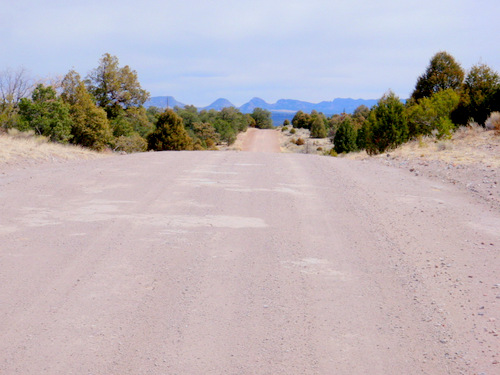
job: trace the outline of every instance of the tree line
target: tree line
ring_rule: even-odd
[[[83,79],[77,71],[71,70],[62,79],[56,79],[51,82],[34,82],[24,69],[8,70],[0,73],[0,130],[4,131],[13,128],[23,131],[32,131],[53,141],[61,143],[72,143],[96,150],[111,149],[119,151],[132,152],[151,150],[197,150],[214,149],[222,142],[230,144],[234,142],[238,133],[245,130],[250,126],[265,128],[272,128],[271,112],[257,108],[250,114],[244,114],[235,108],[225,108],[220,111],[200,111],[194,106],[164,110],[156,107],[145,108],[144,105],[151,95],[141,87],[136,71],[127,66],[120,67],[118,57],[105,53],[99,61],[99,65]]]
[[[492,113],[500,111],[500,75],[484,63],[475,65],[466,74],[462,67],[449,53],[442,51],[433,56],[424,73],[418,79],[410,98],[404,102],[391,91],[387,92],[371,109],[363,105],[357,108],[353,114],[338,114],[328,117],[314,111],[308,114],[301,111],[297,112],[292,121],[293,127],[310,129],[312,137],[321,138],[329,136],[334,144],[334,150],[338,153],[366,150],[370,155],[382,153],[410,140],[423,136],[433,135],[439,138],[450,138],[454,130],[460,126],[469,124],[474,122],[484,126]],[[500,131],[500,124],[496,125]]]
[[[55,142],[76,144],[96,150],[110,149],[128,152],[152,150],[197,150],[216,149],[220,143],[233,144],[238,133],[250,127],[272,128],[271,112],[257,107],[251,114],[244,114],[234,107],[217,110],[201,110],[189,105],[183,108],[163,109],[143,106],[150,96],[141,86],[136,72],[128,66],[120,67],[118,57],[105,53],[99,61],[99,65],[83,78],[73,69],[62,78],[46,82],[34,83],[23,69],[15,71],[6,70],[0,73],[0,132],[15,128],[22,131],[32,131]],[[500,111],[500,76],[485,64],[476,64],[466,73],[453,56],[443,51],[433,56],[425,71],[418,79],[410,98],[404,102],[390,90],[371,109],[361,105],[351,114],[338,114],[328,117],[313,110],[310,114],[298,111],[292,121],[293,128],[309,128],[312,137],[321,138],[330,137],[337,153],[365,150],[370,154],[381,153],[419,136],[434,135],[439,138],[448,138],[457,127],[475,122],[484,126],[492,112]]]

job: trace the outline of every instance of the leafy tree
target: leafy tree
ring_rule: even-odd
[[[355,130],[350,117],[346,117],[339,125],[338,129],[335,135],[334,142],[334,148],[337,153],[346,153],[351,152],[356,150],[356,130]]]
[[[145,138],[155,129],[154,123],[150,121],[147,112],[145,108],[141,106],[142,107],[130,107],[125,110],[125,118],[131,125],[134,132]]]
[[[244,115],[247,121],[249,127],[255,128],[256,127],[256,123],[255,119],[250,115],[252,114],[246,114]]]
[[[156,130],[148,136],[148,149],[157,151],[172,150],[178,151],[179,150],[192,150],[193,142],[187,133],[184,127],[182,118],[176,114],[173,110],[168,109],[162,114],[161,114],[158,120]]]
[[[1,72],[0,73],[0,129],[6,129],[20,126],[19,103],[22,98],[27,97],[30,91],[33,87],[33,80],[28,75],[27,71],[23,68],[16,69],[18,70],[7,69]]]
[[[212,109],[208,110],[202,110],[198,113],[196,107],[192,106],[187,106],[183,109],[177,108],[176,110],[179,115],[188,121],[189,126],[186,126],[187,130],[194,140],[199,139],[200,141],[199,146],[203,149],[206,145],[209,149],[212,146],[207,146],[207,141],[210,140],[208,143],[224,141],[231,145],[236,139],[236,135],[240,132],[244,131],[256,121],[250,115],[241,113],[237,108],[231,107],[227,107],[219,111]],[[200,131],[200,124],[202,124],[203,132],[210,126],[216,133],[216,137],[212,136],[206,139],[198,134]]]
[[[142,106],[149,97],[149,93],[141,88],[136,71],[130,69],[129,65],[120,68],[118,58],[107,53],[100,59],[98,67],[90,72],[86,80],[88,91],[93,95],[97,102],[97,104],[105,109],[109,118],[113,119],[119,115],[122,109],[134,106]]]
[[[2,103],[0,106],[0,130],[2,129],[4,130],[12,128],[19,128],[20,126],[21,118],[19,114],[19,110],[18,106],[10,103]]]
[[[357,132],[356,139],[356,145],[358,150],[362,150],[366,149],[367,145],[367,139],[369,135],[369,124],[368,120],[365,120],[365,121],[358,130]],[[368,112],[367,117],[368,118],[369,117],[369,113]]]
[[[117,116],[111,119],[110,123],[113,135],[116,138],[123,136],[127,137],[132,135],[134,132],[134,126],[132,122],[127,116],[125,111],[121,110],[117,115]]]
[[[72,118],[73,124],[71,131],[72,135],[72,142],[81,145],[98,150],[105,148],[111,141],[112,137],[110,125],[105,112],[102,108],[97,107],[80,76],[80,75],[72,69],[63,79],[61,83],[62,92],[61,97],[66,103],[70,105],[70,114]]]
[[[64,78],[62,82],[62,91],[61,98],[70,105],[70,113],[72,120],[72,126],[71,131],[72,137],[71,141],[76,144],[98,150],[104,149],[110,142],[112,137],[110,125],[105,112],[102,108],[97,107],[93,101],[78,73],[74,71],[70,71]]]
[[[216,144],[220,142],[220,135],[212,125],[208,123],[194,123],[193,128],[195,136],[200,140],[204,148],[211,148]]]
[[[453,111],[457,108],[460,98],[459,94],[451,88],[438,92],[429,97],[422,98],[418,103],[408,106],[406,110],[407,114],[410,138],[420,135],[429,135],[434,131],[438,131],[443,127],[439,124],[445,124],[444,119],[449,119]]]
[[[273,124],[270,111],[260,108],[255,108],[252,113],[251,116],[255,121],[255,126],[256,128],[265,129],[271,129],[273,128]]]
[[[290,125],[290,121],[287,119],[286,118],[283,122],[283,126],[289,126]]]
[[[311,127],[311,117],[309,114],[302,112],[304,111],[299,110],[295,115],[292,120],[292,126],[295,128],[301,128],[310,129]]]
[[[211,110],[201,110],[199,113],[199,118],[201,122],[205,122],[212,123],[217,119],[219,114],[217,113],[219,112],[214,109],[209,109]]]
[[[219,117],[224,120],[230,122],[233,129],[236,133],[246,131],[248,127],[250,122],[247,116],[246,116],[239,111],[239,109],[232,107],[227,107],[222,109],[219,113]]]
[[[340,124],[345,118],[351,115],[343,113],[341,114],[335,114],[331,116],[328,120],[327,125],[330,130],[334,132],[338,129],[338,127]]]
[[[46,87],[40,83],[32,93],[32,100],[25,98],[21,99],[19,105],[19,112],[26,125],[26,129],[21,130],[31,129],[35,130],[38,134],[49,137],[51,140],[63,143],[67,143],[71,138],[72,120],[70,114],[70,106],[61,99],[56,96],[56,91],[50,86]]]
[[[65,103],[72,105],[76,104],[79,100],[81,93],[78,93],[80,86],[85,83],[82,80],[80,75],[74,70],[70,70],[64,77],[61,82],[61,91],[62,89],[61,97]],[[89,97],[92,101],[92,97],[90,94]]]
[[[236,134],[230,122],[226,120],[220,119],[222,118],[217,118],[212,124],[215,129],[220,136],[221,140],[226,142],[230,145],[235,142],[236,138]]]
[[[312,116],[311,125],[311,134],[310,132],[311,137],[316,138],[326,138],[327,134],[324,116],[318,115],[320,114],[316,114]]]
[[[459,63],[451,55],[446,52],[442,51],[433,56],[424,74],[418,78],[415,88],[411,96],[412,99],[416,101],[424,97],[429,97],[433,94],[439,91],[448,89],[459,90],[461,87],[464,77],[464,72]]]
[[[156,125],[157,122],[159,117],[163,111],[164,110],[160,108],[155,106],[151,106],[146,109],[146,114],[148,118],[148,121],[154,125]]]
[[[436,129],[437,133],[436,135],[438,139],[451,139],[453,131],[455,127],[455,126],[449,117],[439,117],[436,123]]]
[[[198,111],[196,107],[192,105],[187,105],[183,108],[179,108],[179,107],[174,108],[174,109],[179,116],[183,119],[184,126],[189,129],[192,129],[194,123],[200,122]]]
[[[368,119],[369,123],[369,134],[367,138],[367,150],[369,154],[383,153],[386,149],[391,149],[408,140],[409,135],[407,121],[405,113],[405,107],[397,96],[390,91],[382,97],[371,111]]]
[[[356,128],[356,124],[359,128],[365,122],[368,117],[370,110],[366,105],[359,105],[354,111],[352,115],[352,119]]]
[[[465,125],[471,119],[483,125],[491,111],[492,112],[500,109],[500,104],[498,100],[498,93],[500,89],[500,77],[496,71],[484,64],[479,64],[472,67],[467,76],[463,85],[461,100],[457,109],[453,114],[452,118],[456,123]]]

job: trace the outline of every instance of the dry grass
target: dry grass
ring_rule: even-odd
[[[384,157],[389,153],[391,157],[405,159],[436,160],[448,163],[464,165],[482,164],[496,168],[500,168],[500,137],[493,132],[495,131],[489,131],[477,125],[471,125],[457,130],[452,137],[452,139],[439,141],[431,137],[424,137],[418,140],[412,141],[386,153],[375,157]],[[364,152],[348,154],[347,157],[354,159],[365,159],[370,157]]]
[[[492,112],[488,118],[485,123],[485,126],[487,129],[494,130],[497,135],[500,135],[500,112],[495,111],[497,112]]]
[[[99,153],[82,147],[71,145],[64,145],[48,142],[46,138],[34,136],[33,133],[22,133],[10,130],[8,134],[0,134],[0,165],[8,164],[11,165],[22,164],[28,162],[61,161],[65,160],[86,159],[93,159],[106,156],[110,154]]]

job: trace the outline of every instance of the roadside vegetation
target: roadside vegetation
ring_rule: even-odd
[[[327,117],[323,114],[314,111],[309,114],[298,111],[292,121],[293,129],[309,129],[311,138],[328,137],[333,144],[333,150],[327,154],[334,155],[364,150],[370,155],[380,154],[413,140],[431,137],[439,141],[450,139],[456,130],[463,126],[476,125],[493,130],[500,136],[500,75],[485,64],[477,64],[466,73],[455,59],[446,52],[438,52],[431,60],[425,72],[418,79],[414,90],[409,100],[402,100],[389,90],[372,109],[361,105],[351,114],[343,113]],[[283,124],[287,129],[289,124]]]
[[[233,144],[238,133],[244,131],[250,126],[265,128],[272,127],[271,112],[257,108],[250,114],[244,114],[235,108],[225,108],[220,111],[199,111],[193,105],[182,108],[165,109],[153,107],[145,108],[144,104],[150,96],[148,92],[142,88],[136,72],[126,65],[121,68],[117,57],[106,53],[101,58],[98,66],[82,78],[78,72],[71,70],[64,77],[37,82],[23,69],[13,70],[8,69],[0,73],[0,133],[6,133],[10,130],[15,130],[44,137],[51,142],[79,145],[96,151],[111,150],[130,153],[151,150],[214,150],[221,144]]]
[[[245,114],[233,107],[217,110],[199,110],[192,105],[171,108],[143,107],[150,95],[141,86],[136,72],[128,66],[121,67],[117,57],[105,53],[99,61],[98,66],[83,77],[72,69],[64,77],[36,82],[22,69],[0,71],[0,134],[12,130],[34,133],[56,143],[78,145],[97,151],[110,150],[130,153],[151,150],[216,150],[220,145],[233,145],[238,134],[249,127],[272,128],[271,112],[257,107],[251,114]],[[299,136],[290,139],[297,145],[333,156],[358,151],[365,151],[370,155],[382,154],[412,140],[430,137],[440,140],[450,139],[459,126],[474,124],[500,132],[500,75],[485,64],[476,64],[466,72],[448,52],[440,52],[432,57],[425,71],[417,80],[414,90],[408,100],[402,100],[389,90],[372,109],[362,105],[352,113],[335,114],[329,117],[315,111],[309,113],[297,112],[291,123],[286,120],[283,126],[291,136],[300,129],[307,129],[309,138],[330,140],[331,148],[318,141],[311,145]]]

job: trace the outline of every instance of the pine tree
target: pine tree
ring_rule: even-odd
[[[181,150],[188,150],[192,149],[193,143],[192,139],[189,136],[184,127],[182,118],[176,114],[173,110],[168,109],[162,114],[161,114],[158,120],[156,130],[148,136],[148,149],[157,151],[174,150],[176,151]]]
[[[311,134],[310,132],[311,137],[316,138],[326,138],[327,134],[327,133],[323,117],[318,114],[312,118],[311,125]]]
[[[479,124],[483,125],[490,113],[500,109],[500,103],[498,103],[498,93],[500,90],[500,77],[498,73],[484,64],[479,64],[472,67],[465,80],[459,105],[456,111],[453,113],[452,118],[456,123],[465,125],[468,121],[472,119]]]
[[[442,51],[433,56],[424,74],[418,78],[416,86],[411,96],[412,99],[416,101],[424,97],[429,97],[436,92],[447,89],[460,90],[464,77],[464,72],[459,63],[451,55],[446,52]]]
[[[387,149],[393,148],[407,141],[409,137],[408,123],[406,117],[405,108],[398,97],[391,91],[380,99],[378,103],[371,111],[368,119],[369,123],[369,133],[367,139],[367,152],[370,154],[382,153]]]
[[[346,117],[339,125],[338,129],[335,135],[334,142],[334,148],[337,153],[341,153],[346,152],[346,153],[351,152],[356,150],[356,131],[354,128],[350,118]]]
[[[87,147],[97,150],[102,150],[110,143],[112,136],[109,122],[105,111],[95,105],[82,82],[76,89],[76,101],[71,107],[70,111],[73,121],[73,125],[71,130],[73,137],[72,142]]]
[[[64,101],[70,105],[70,112],[73,122],[71,130],[72,136],[72,143],[78,144],[97,150],[103,150],[111,141],[112,136],[109,122],[105,111],[94,103],[78,73],[74,71],[70,71],[65,77],[62,82],[63,91],[61,95]]]

